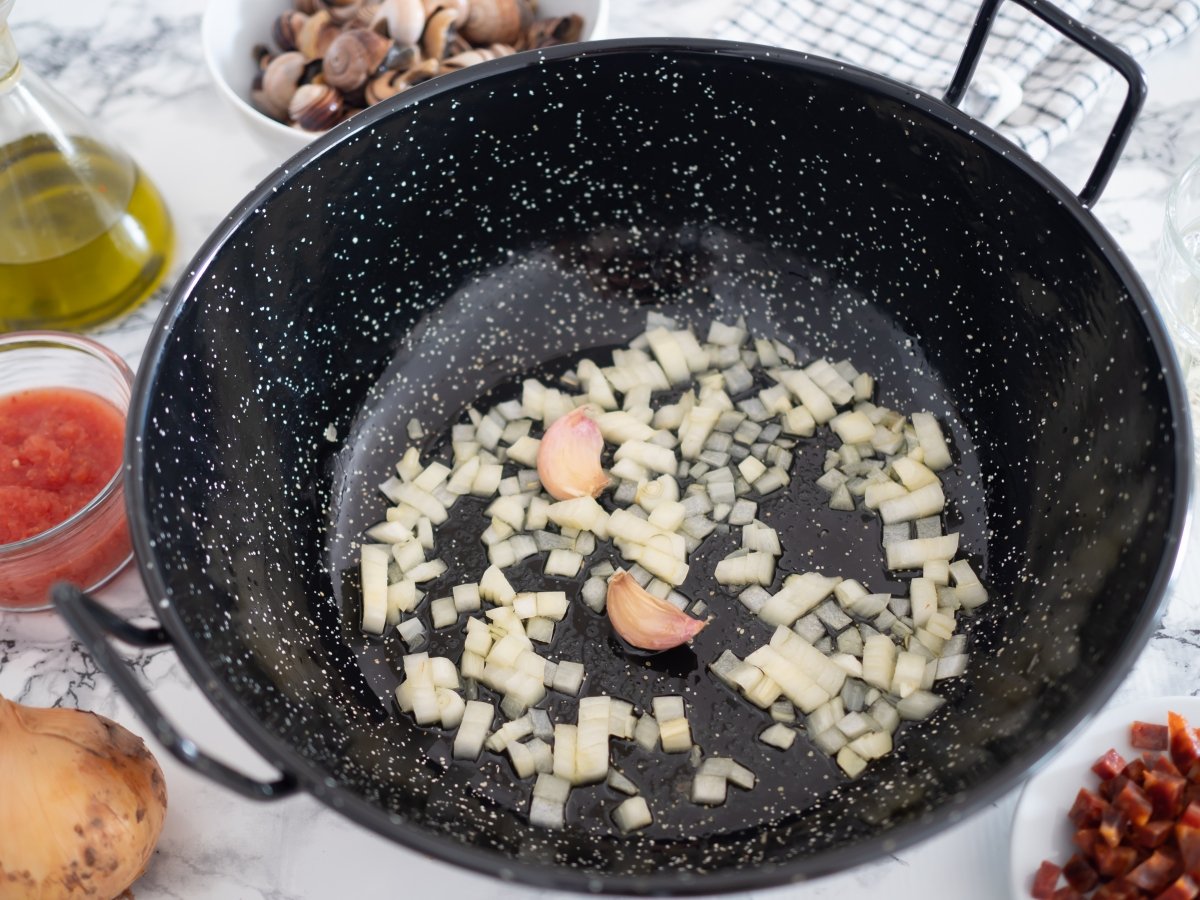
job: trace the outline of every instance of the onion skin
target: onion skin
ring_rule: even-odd
[[[540,481],[547,492],[558,501],[587,496],[597,497],[609,483],[600,463],[604,440],[598,425],[592,418],[587,407],[579,407],[551,424],[541,440],[537,457],[537,469]]]
[[[0,897],[13,900],[95,897],[109,900],[123,893],[145,870],[163,828],[167,805],[166,788],[161,768],[141,739],[109,719],[81,710],[25,708],[0,697]]]
[[[617,634],[635,648],[657,652],[671,649],[688,642],[709,623],[705,620],[695,619],[671,604],[647,592],[624,569],[619,569],[609,578],[606,605],[608,617]]]

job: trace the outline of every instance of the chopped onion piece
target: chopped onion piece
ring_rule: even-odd
[[[578,574],[583,562],[583,556],[575,551],[565,550],[554,550],[549,553],[544,569],[545,575],[554,575],[568,577],[573,577]]]
[[[462,718],[453,743],[452,756],[457,759],[477,759],[480,753],[496,712],[490,703],[474,700],[466,701]]]
[[[646,800],[640,796],[633,796],[619,804],[613,812],[614,821],[624,834],[646,827],[653,822]]]
[[[917,720],[926,718],[939,708],[944,702],[943,698],[924,690],[915,690],[896,704],[896,710],[902,720]]]
[[[727,782],[725,778],[718,775],[697,773],[693,779],[690,798],[693,803],[705,805],[720,805],[725,802],[727,794]]]
[[[388,559],[388,551],[383,547],[375,545],[363,545],[361,549],[360,564],[363,601],[363,609],[361,626],[363,631],[374,634],[382,634],[387,623],[388,605],[388,586],[387,581]]]
[[[905,488],[911,491],[919,489],[929,484],[941,483],[937,475],[922,463],[907,457],[900,457],[892,462],[892,469]]]
[[[862,679],[868,684],[885,691],[891,688],[895,670],[897,650],[890,637],[879,633],[866,638],[864,642]]]
[[[615,768],[610,768],[606,781],[607,785],[615,790],[628,795],[634,795],[638,793],[637,785]]]
[[[804,371],[820,389],[824,392],[839,406],[848,404],[854,400],[854,390],[848,381],[825,359],[818,359],[806,367]]]
[[[652,352],[671,384],[678,386],[690,381],[692,373],[682,347],[675,334],[664,328],[660,327],[646,331],[646,337]]]
[[[912,492],[880,502],[878,508],[881,519],[888,524],[915,520],[936,515],[942,511],[945,505],[945,498],[941,485],[935,482],[924,486]]]
[[[831,495],[829,505],[831,509],[845,511],[852,511],[855,507],[852,493],[846,484],[842,484],[837,487]]]
[[[925,412],[913,413],[910,417],[924,456],[924,464],[934,471],[939,471],[950,466],[952,462],[951,456],[941,429],[936,419],[932,414]]]
[[[554,802],[540,796],[534,795],[531,799],[529,818],[530,823],[537,826],[553,829],[563,829],[565,822],[565,802]],[[542,773],[539,778],[546,777]]]
[[[855,778],[863,772],[867,765],[867,761],[849,747],[845,746],[838,750],[836,759],[839,767],[851,778]]]
[[[955,584],[954,595],[963,609],[974,609],[988,601],[988,593],[967,560],[958,560],[948,566],[949,573]]]
[[[581,590],[581,595],[586,605],[593,611],[597,613],[602,613],[606,607],[607,591],[607,582],[605,577],[592,577],[585,582]]]
[[[658,744],[660,733],[660,728],[655,718],[651,715],[643,715],[638,720],[633,736],[635,741],[639,746],[648,751],[653,751]]]
[[[691,749],[692,741],[690,727],[687,718],[676,718],[665,722],[660,720],[658,724],[659,730],[659,736],[663,751],[668,753],[681,752],[686,752]]]
[[[767,623],[773,625],[789,625],[812,609],[832,592],[841,579],[836,577],[826,577],[813,572],[788,576],[783,586],[764,606],[758,615]],[[721,580],[718,574],[717,581]]]
[[[957,552],[959,543],[959,533],[954,533],[935,538],[925,538],[897,541],[885,546],[886,566],[892,570],[919,568],[929,561],[952,559]]]
[[[743,327],[729,326],[714,319],[710,324],[706,339],[709,343],[721,346],[729,346],[738,347],[746,341],[749,332]]]
[[[366,530],[365,535],[371,540],[379,543],[390,544],[398,544],[413,540],[413,534],[411,529],[399,521],[383,521]]]
[[[423,641],[425,630],[424,624],[418,618],[411,618],[399,623],[397,627],[397,633],[410,650],[415,650]]]
[[[563,528],[572,528],[590,531],[601,537],[608,537],[609,516],[593,497],[586,496],[568,500],[555,502],[549,506],[547,513],[548,519]]]
[[[832,419],[829,424],[834,433],[846,444],[858,444],[871,441],[875,433],[875,426],[864,413],[856,411],[840,413]]]
[[[759,740],[768,745],[781,750],[786,750],[790,748],[796,737],[796,731],[779,722],[770,726],[759,735]]]
[[[948,562],[943,560],[935,560],[926,563],[923,568],[923,577],[929,580],[938,586],[944,586],[949,584],[950,570]]]
[[[968,658],[964,653],[952,656],[944,656],[937,660],[937,664],[935,676],[936,680],[958,677],[965,673],[967,666]]]
[[[836,414],[836,410],[828,395],[804,371],[793,369],[772,369],[767,372],[773,378],[784,385],[807,409],[817,424],[824,424],[832,419]]]
[[[584,679],[584,668],[581,663],[570,661],[559,661],[552,684],[554,691],[573,696],[577,695]]]
[[[501,570],[492,564],[483,574],[479,583],[479,595],[484,600],[506,606],[511,604],[517,594]]]
[[[925,659],[916,653],[908,650],[902,650],[897,654],[892,681],[890,687],[890,692],[902,698],[907,697],[920,688],[924,677],[925,667]]]
[[[433,628],[438,629],[448,627],[455,624],[458,618],[458,611],[455,607],[454,597],[447,596],[433,600],[430,605],[431,617]]]

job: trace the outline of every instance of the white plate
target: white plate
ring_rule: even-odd
[[[1112,747],[1128,761],[1141,754],[1130,745],[1130,725],[1135,720],[1166,725],[1168,712],[1180,713],[1194,726],[1200,726],[1200,697],[1176,696],[1132,701],[1104,710],[1064,749],[1024,786],[1015,811],[1011,831],[1010,873],[1011,893],[1015,900],[1029,900],[1032,880],[1042,861],[1047,859],[1062,866],[1076,850],[1071,839],[1074,829],[1067,815],[1080,788],[1095,789],[1100,780],[1089,770],[1094,762]]]

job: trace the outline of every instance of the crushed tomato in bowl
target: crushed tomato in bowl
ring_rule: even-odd
[[[66,388],[32,389],[0,397],[0,545],[26,540],[65,521],[94,499],[110,481],[121,465],[124,422],[121,412],[102,398],[82,390]]]

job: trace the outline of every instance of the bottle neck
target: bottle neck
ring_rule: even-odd
[[[0,18],[0,95],[13,88],[20,80],[21,66],[18,52],[10,30],[5,19]]]

